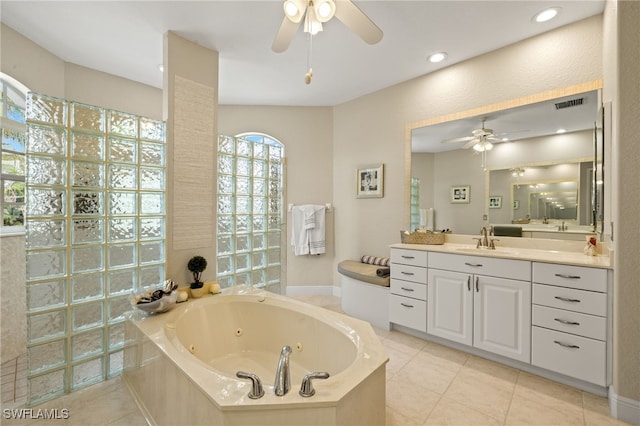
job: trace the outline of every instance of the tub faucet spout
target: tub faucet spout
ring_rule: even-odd
[[[290,374],[289,357],[292,351],[290,346],[287,345],[282,347],[280,356],[277,367],[275,380],[274,387],[275,394],[278,396],[282,396],[286,394],[290,389]]]

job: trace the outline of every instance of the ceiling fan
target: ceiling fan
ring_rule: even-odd
[[[460,137],[441,141],[441,143],[453,143],[468,142],[461,148],[466,149],[473,147],[477,151],[481,152],[491,150],[493,146],[493,143],[502,142],[503,140],[493,133],[493,129],[485,128],[485,123],[486,119],[483,119],[481,128],[473,130],[471,136]]]
[[[309,34],[309,70],[305,76],[305,83],[310,84],[312,73],[310,65],[311,37],[323,30],[322,24],[329,21],[335,16],[368,44],[377,44],[382,38],[383,34],[382,30],[350,0],[285,0],[283,6],[285,15],[272,45],[272,50],[278,53],[286,51],[289,46],[304,18],[304,32]]]
[[[304,31],[313,35],[322,30],[322,23],[327,22],[335,16],[368,44],[376,44],[382,39],[383,33],[370,18],[366,15],[350,0],[285,0],[283,5],[285,16],[271,48],[276,52],[282,52],[287,49],[304,17]]]

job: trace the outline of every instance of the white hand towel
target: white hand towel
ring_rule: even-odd
[[[310,254],[315,255],[326,253],[325,226],[325,206],[319,205],[314,205],[312,209],[313,211],[314,224],[313,228],[307,229],[310,250]]]
[[[295,255],[321,254],[326,252],[325,233],[325,206],[321,205],[301,205],[292,207],[292,231],[291,244]]]

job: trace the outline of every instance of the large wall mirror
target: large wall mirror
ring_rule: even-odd
[[[600,81],[504,103],[504,108],[491,106],[464,113],[451,115],[449,119],[440,118],[411,125],[411,157],[410,174],[412,186],[410,205],[411,228],[424,227],[426,223],[419,223],[420,210],[434,209],[434,229],[450,229],[455,233],[476,234],[482,226],[493,224],[519,224],[549,230],[557,230],[562,223],[566,226],[563,230],[592,232],[602,221],[604,183],[602,179],[602,130],[597,124],[601,114]],[[450,189],[456,186],[470,186],[470,196],[467,203],[455,203],[450,198]]]

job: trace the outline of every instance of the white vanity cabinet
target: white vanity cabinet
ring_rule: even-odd
[[[525,261],[442,253],[430,253],[427,283],[427,333],[524,362],[530,363],[531,309],[531,262]]]
[[[427,292],[427,252],[418,250],[397,249],[393,248],[391,252],[391,277],[389,303],[389,322],[408,327],[415,330],[426,332]]]
[[[602,386],[608,385],[607,360],[608,310],[609,306],[607,270],[595,268],[533,262],[532,364],[556,372]]]

